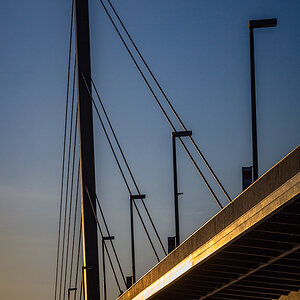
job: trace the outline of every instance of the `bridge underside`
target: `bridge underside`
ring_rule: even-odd
[[[300,287],[300,234],[300,199],[298,198],[253,229],[236,240],[205,261],[200,265],[153,297],[153,299],[272,299],[276,299],[283,295],[287,295],[292,291],[298,291]]]
[[[270,170],[197,231],[143,277],[119,298],[120,300],[131,299],[277,299],[283,295],[287,295],[292,291],[299,291],[300,285],[300,147],[298,147]]]

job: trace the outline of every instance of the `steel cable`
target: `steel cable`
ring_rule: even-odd
[[[65,299],[66,285],[68,266],[69,256],[68,258],[69,250],[70,235],[71,217],[72,213],[73,191],[74,175],[75,165],[76,146],[77,132],[77,111],[76,109],[75,120],[74,131],[73,152],[72,166],[71,177],[70,196],[69,205],[68,228],[67,233],[66,257],[65,263],[65,267],[64,288],[64,294],[63,299]],[[72,138],[73,120],[74,102],[75,96],[75,81],[76,61],[74,64],[74,76],[73,81],[72,102],[71,115],[70,134],[71,136],[70,141],[70,145],[71,143]]]
[[[133,55],[125,41],[122,36],[116,25],[108,11],[103,1],[99,0],[111,22],[119,36],[123,44],[135,65],[143,79],[149,89],[160,109],[161,110],[172,129],[172,130],[176,132],[176,130],[173,124],[167,114],[165,110],[162,106],[160,102],[142,71]],[[196,169],[203,180],[203,177],[204,179],[202,172],[201,173],[199,172],[200,168],[198,166],[195,161],[193,163],[195,167],[197,165]],[[209,184],[205,179],[204,181],[210,192],[212,191],[212,189]],[[212,195],[218,204],[220,203],[218,199],[214,193],[212,193]],[[184,148],[190,158],[191,156],[190,152],[187,152],[187,148],[185,146]],[[183,145],[184,143],[181,139],[181,144]],[[219,207],[223,208],[222,205]]]
[[[80,300],[82,299],[83,287],[82,289],[83,285],[83,281],[81,279],[80,292]]]
[[[89,191],[87,187],[86,186],[86,190],[87,192],[90,205],[93,212],[94,217],[96,222],[99,230],[102,240],[104,236],[98,219],[96,213],[95,208],[93,206]],[[110,264],[111,267],[113,272],[114,277],[118,287],[120,293],[123,293],[123,291],[122,291],[114,268],[112,262],[108,249],[106,243],[104,243],[104,247],[106,251]]]
[[[125,285],[126,287],[126,280],[122,269],[121,266],[119,259],[114,246],[112,239],[110,239],[110,241],[115,257],[119,268]],[[107,233],[107,234],[109,237],[111,236],[109,231],[105,217],[103,213],[103,211],[98,198],[96,194],[95,195],[95,196],[98,206],[99,209],[105,226]]]
[[[167,96],[147,63],[135,43],[122,21],[115,9],[110,0],[107,0],[114,13],[126,34],[142,61],[152,78],[168,104],[172,111],[184,130],[187,131],[187,129],[183,122],[178,114]],[[229,201],[230,203],[231,199],[227,192],[221,183],[211,167],[201,151],[192,137],[193,136],[189,136],[189,138],[200,156],[211,173],[217,182],[219,186]]]
[[[71,261],[70,268],[69,287],[71,287],[72,282],[72,278],[74,254],[75,241],[76,227],[77,218],[78,204],[78,199],[79,179],[80,176],[78,175],[80,174],[79,163],[78,165],[77,179],[76,188],[75,204],[74,213],[74,220],[73,227],[72,246],[71,256],[70,263]]]
[[[71,52],[72,47],[72,43],[73,21],[73,11],[74,1],[72,1],[71,15],[70,30],[69,44],[68,59],[67,83],[66,94],[66,101],[64,129],[63,155],[62,162],[61,186],[60,189],[60,202],[59,215],[58,234],[57,251],[55,279],[55,284],[54,299],[56,300],[57,296],[58,272],[59,267],[60,247],[61,229],[62,215],[63,199],[64,175],[65,163],[66,141],[67,128],[68,118],[69,88],[70,76],[71,58],[72,50]]]
[[[80,75],[82,75],[87,89],[92,102],[94,106],[98,117],[103,129],[108,142],[117,164],[122,175],[124,181],[128,190],[129,194],[132,195],[131,191],[125,176],[118,159],[114,150],[111,142],[104,124],[101,117],[98,109],[92,96],[91,92],[88,87],[86,81],[86,80],[83,74]],[[150,236],[143,220],[135,201],[133,201],[134,204],[146,234],[153,250],[156,257],[159,262],[160,260],[154,246]]]
[[[99,101],[108,123],[115,140],[123,159],[129,173],[136,189],[139,195],[141,195],[140,191],[137,184],[130,167],[129,166],[129,165],[122,149],[119,142],[111,123],[104,106],[100,96],[94,82],[92,78],[91,77],[91,81],[93,86],[95,90]],[[166,251],[152,219],[149,212],[143,199],[141,199],[145,210],[152,226],[158,239],[163,251],[165,255],[167,255]]]
[[[73,87],[73,92],[71,108],[70,125],[69,135],[68,152],[67,173],[66,187],[65,200],[64,218],[63,231],[63,237],[62,258],[62,262],[60,280],[62,281],[63,279],[64,268],[63,264],[65,255],[65,240],[67,219],[68,205],[69,188],[70,170],[71,155],[72,143],[72,137],[73,121],[74,101],[74,86],[75,76],[75,72],[74,70]],[[60,283],[59,295],[59,299],[61,298],[62,282]],[[63,292],[63,300],[65,297],[65,285],[64,283]],[[71,200],[73,199],[70,199],[70,204],[69,209],[71,212]],[[68,258],[66,254],[66,262]],[[66,268],[65,270],[65,274],[67,272]],[[68,248],[68,244],[67,247]],[[68,249],[67,250],[68,253]]]
[[[75,287],[77,287],[78,278],[79,266],[80,253],[81,245],[82,228],[82,220],[80,219],[79,231],[78,236],[78,240],[77,257],[76,268],[75,283]],[[76,299],[77,290],[75,290],[74,296],[74,300]]]

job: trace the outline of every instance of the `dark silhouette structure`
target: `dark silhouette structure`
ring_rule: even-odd
[[[90,300],[100,299],[99,276],[99,262],[98,253],[97,230],[97,225],[93,213],[87,191],[90,191],[92,205],[96,210],[95,187],[94,145],[93,131],[92,105],[86,83],[91,91],[91,81],[87,79],[85,83],[84,76],[89,79],[91,74],[90,53],[89,23],[88,0],[75,0],[75,14],[76,36],[76,51],[77,73],[78,101],[78,113],[80,156],[80,164],[82,213],[83,261],[84,266],[83,273],[83,280],[85,299]]]
[[[154,267],[119,298],[119,300],[140,299],[174,300],[189,299],[237,299],[241,300],[254,299],[277,299],[282,295],[287,295],[292,291],[298,291],[300,287],[299,281],[300,243],[299,237],[300,219],[300,146],[299,146],[272,168],[186,240],[163,260]]]
[[[253,163],[253,181],[256,181],[258,178],[258,157],[257,134],[257,130],[256,107],[256,100],[255,77],[255,72],[254,49],[254,38],[253,29],[257,28],[274,27],[277,25],[277,18],[271,19],[251,20],[248,22],[248,26],[250,34],[250,55],[251,77],[251,101],[252,123],[252,141]]]

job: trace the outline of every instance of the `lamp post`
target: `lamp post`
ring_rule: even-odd
[[[134,229],[133,208],[133,201],[136,200],[140,199],[141,200],[146,198],[146,195],[144,194],[140,194],[136,195],[131,195],[129,196],[130,204],[130,219],[131,237],[131,259],[132,277],[132,282],[130,283],[134,284],[136,281],[136,273],[135,254],[135,248]]]
[[[176,138],[187,137],[185,136],[190,136],[192,135],[192,131],[176,131],[171,133],[172,141],[173,162],[173,174],[174,192],[174,196],[175,216],[175,247],[178,247],[180,244],[179,222],[179,213],[178,196],[182,194],[183,193],[178,193],[177,172],[177,168],[176,147]]]
[[[107,300],[106,280],[105,260],[105,241],[109,240],[113,240],[114,238],[114,236],[104,236],[106,237],[102,237],[102,273],[103,279],[102,277],[103,287],[103,299],[106,300]]]
[[[73,291],[77,291],[77,288],[68,288],[68,300],[70,300],[70,292]]]
[[[257,135],[257,131],[256,108],[256,101],[255,78],[255,73],[254,50],[254,40],[253,29],[258,28],[274,27],[277,25],[277,21],[276,17],[271,19],[249,20],[248,26],[250,33],[250,54],[251,76],[251,100],[252,122],[252,141],[253,163],[253,181],[258,180],[258,164]]]

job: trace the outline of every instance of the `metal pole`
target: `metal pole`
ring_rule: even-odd
[[[68,288],[68,300],[70,300],[70,292],[73,291],[77,291],[77,288]],[[75,297],[75,296],[74,295],[74,297]]]
[[[136,275],[135,258],[135,253],[134,236],[134,230],[133,213],[133,201],[135,200],[130,197],[130,217],[131,235],[131,251],[132,269],[132,283],[133,285],[136,281]]]
[[[91,82],[89,78],[91,73],[90,54],[89,21],[88,0],[75,0],[76,49],[77,71],[78,103],[78,110],[79,116],[78,120],[80,152],[81,190],[82,216],[83,252],[83,264],[92,268],[88,273],[83,268],[84,276],[84,298],[87,300],[95,300],[100,299],[99,276],[99,262],[98,253],[97,230],[97,226],[87,194],[87,189],[90,193],[93,207],[96,209],[95,188],[94,146],[93,133],[92,102],[91,103],[89,92],[86,86],[91,90]],[[88,82],[85,83],[83,79],[83,74]]]
[[[107,299],[107,295],[106,280],[106,276],[105,259],[105,241],[108,240],[113,240],[114,238],[114,236],[103,236],[102,239],[102,270],[103,280],[102,278],[103,286],[103,296],[105,300]]]
[[[253,28],[250,28],[250,55],[251,77],[251,100],[252,122],[252,141],[253,163],[253,181],[256,181],[258,178],[258,159],[257,140],[257,130],[256,109],[256,99],[255,78],[255,72],[254,51],[254,43]]]
[[[177,173],[177,168],[176,149],[176,138],[173,134],[172,136],[172,140],[173,156],[173,174],[174,190],[174,194],[175,214],[175,240],[176,246],[177,248],[180,244],[179,225],[179,218],[178,199],[178,192]]]
[[[146,198],[146,195],[144,194],[139,194],[137,195],[131,195],[129,196],[130,204],[130,219],[131,237],[131,247],[132,265],[132,283],[133,285],[136,281],[136,271],[135,254],[135,250],[134,233],[134,229],[133,210],[133,201],[139,199],[141,200]]]
[[[252,121],[252,139],[253,161],[253,181],[258,180],[258,161],[257,130],[256,107],[256,100],[255,77],[255,72],[254,49],[254,34],[253,32],[254,28],[259,28],[274,27],[277,25],[277,21],[276,17],[271,19],[249,20],[248,25],[250,36],[250,54],[251,76],[251,99]]]
[[[107,298],[106,285],[106,279],[105,264],[104,245],[105,241],[106,240],[102,239],[102,270],[103,274],[102,272],[103,278],[102,277],[103,287],[103,292],[104,300],[108,299]]]
[[[172,140],[173,160],[173,174],[174,192],[174,196],[175,216],[175,247],[178,247],[180,244],[179,215],[179,213],[178,196],[184,193],[178,193],[177,171],[177,167],[176,146],[176,138],[180,138],[188,136],[192,136],[192,131],[186,131],[188,130],[184,131],[178,131],[172,132]]]

